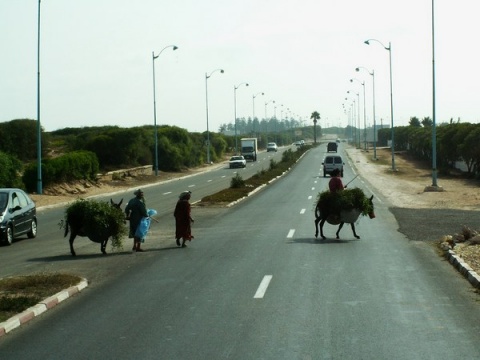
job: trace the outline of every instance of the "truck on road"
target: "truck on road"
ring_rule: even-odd
[[[257,142],[257,138],[241,138],[241,155],[247,160],[257,161],[257,155],[258,151]]]

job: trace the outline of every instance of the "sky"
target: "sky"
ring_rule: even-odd
[[[340,1],[308,0],[42,0],[40,5],[40,122],[46,132],[71,127],[115,125],[123,128],[155,124],[153,83],[155,80],[156,125],[175,125],[193,132],[207,131],[207,102],[209,131],[218,131],[221,124],[234,123],[235,116],[284,119],[292,117],[307,125],[312,125],[311,113],[318,110],[321,126],[348,126],[352,115],[360,114],[360,127],[373,125],[373,98],[377,124],[390,124],[390,54],[392,63],[393,117],[395,126],[408,125],[410,117],[433,117],[432,63],[435,59],[435,104],[437,124],[451,120],[475,123],[480,122],[480,113],[477,96],[480,86],[478,64],[478,27],[476,22],[480,8],[479,0],[436,0],[434,4],[435,56],[432,51],[432,0],[346,0]],[[0,0],[0,122],[22,118],[37,119],[38,0]],[[363,42],[368,39],[376,39],[367,45]],[[375,82],[375,97],[373,97],[373,78]]]

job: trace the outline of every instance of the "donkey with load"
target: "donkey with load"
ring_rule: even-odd
[[[339,239],[339,233],[345,223],[350,223],[355,238],[360,239],[356,232],[354,223],[357,221],[360,215],[368,215],[371,219],[375,218],[373,202],[373,195],[369,198],[365,196],[362,190],[357,187],[352,189],[347,189],[334,193],[327,191],[318,194],[315,210],[315,226],[316,228],[315,237],[318,237],[318,226],[320,222],[320,234],[322,239],[326,239],[323,233],[323,226],[325,222],[334,225],[339,225],[338,229],[336,233],[336,238]]]

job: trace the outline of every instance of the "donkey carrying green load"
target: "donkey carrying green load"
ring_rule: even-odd
[[[361,239],[356,233],[354,224],[361,215],[368,215],[371,219],[375,218],[373,202],[373,194],[370,198],[366,197],[362,190],[358,188],[353,188],[333,193],[328,190],[318,194],[315,210],[315,226],[316,228],[315,237],[318,237],[318,225],[320,222],[320,234],[322,239],[326,239],[323,233],[323,226],[325,222],[334,225],[340,224],[336,233],[336,238],[339,239],[339,233],[345,223],[350,223],[355,238]]]

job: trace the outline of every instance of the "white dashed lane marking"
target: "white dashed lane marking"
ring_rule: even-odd
[[[287,238],[292,238],[295,232],[295,229],[290,229],[287,235]]]
[[[254,298],[259,299],[263,298],[265,294],[269,284],[273,276],[271,275],[265,275],[256,292],[254,296]]]

